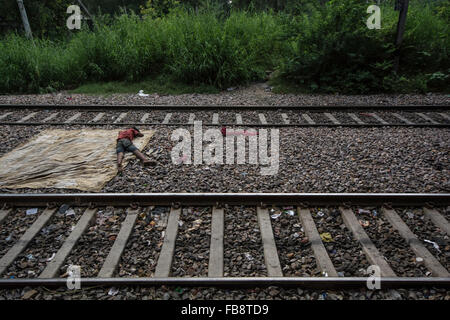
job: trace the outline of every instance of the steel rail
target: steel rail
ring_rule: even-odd
[[[61,194],[13,194],[5,193],[0,195],[0,207],[5,204],[11,206],[44,206],[49,203],[83,206],[95,205],[100,206],[128,206],[134,203],[142,206],[155,205],[197,205],[201,206],[246,205],[251,206],[282,205],[333,206],[346,204],[351,205],[355,204],[362,205],[379,206],[387,204],[393,206],[422,206],[426,204],[441,205],[445,206],[450,205],[450,193],[328,193],[83,193]]]
[[[225,123],[214,124],[210,123],[202,123],[203,126],[214,127],[219,127],[223,126],[230,127],[304,127],[349,127],[353,128],[370,127],[415,127],[446,128],[450,128],[450,124],[442,124],[420,123],[408,124],[404,123],[396,124],[395,123],[391,124],[337,124],[327,123],[305,124],[271,124],[251,123],[247,124]],[[59,122],[28,122],[30,123],[22,122],[0,122],[0,125],[17,126],[38,126],[42,125],[49,126],[74,126],[78,125],[83,126],[112,126],[116,127],[127,126],[166,126],[170,127],[177,126],[193,126],[193,123],[140,123],[136,122],[118,123],[104,123],[76,122],[67,123]]]
[[[146,277],[136,278],[128,278],[119,277],[115,278],[83,278],[77,279],[81,287],[92,286],[134,286],[138,285],[149,286],[174,286],[203,287],[207,286],[234,287],[265,287],[269,286],[317,288],[352,288],[363,287],[367,288],[367,283],[372,279],[361,277],[252,277],[227,277],[215,278],[193,277],[189,278],[179,277],[172,277],[150,278]],[[399,287],[422,287],[426,286],[439,287],[450,287],[450,278],[426,277],[383,277],[379,278],[381,289]],[[46,286],[50,287],[59,286],[66,286],[68,282],[73,282],[74,279],[62,278],[50,278],[46,279],[34,278],[23,279],[0,279],[0,287],[25,287]]]
[[[406,105],[402,106],[382,105],[353,105],[317,106],[313,105],[307,106],[288,106],[284,105],[280,106],[254,106],[232,105],[146,105],[87,105],[43,104],[0,104],[0,109],[35,109],[58,110],[62,109],[67,110],[74,110],[72,109],[98,111],[111,110],[128,110],[132,109],[137,110],[215,110],[275,110],[306,110],[310,111],[333,110],[382,110],[389,111],[396,110],[398,111],[426,109],[430,111],[441,110],[450,110],[450,105]]]

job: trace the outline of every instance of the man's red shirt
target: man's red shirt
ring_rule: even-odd
[[[117,140],[124,139],[128,139],[131,141],[136,137],[139,132],[136,130],[132,128],[129,129],[124,131],[120,131]]]

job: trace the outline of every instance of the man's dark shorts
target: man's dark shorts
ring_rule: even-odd
[[[137,147],[133,145],[133,143],[128,139],[120,139],[117,143],[116,151],[117,155],[119,153],[123,153],[127,151],[129,152],[133,152],[138,149],[137,148]]]

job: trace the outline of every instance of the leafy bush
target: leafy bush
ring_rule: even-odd
[[[311,14],[299,16],[292,20],[287,28],[298,31],[297,36],[292,42],[290,55],[283,62],[280,75],[282,79],[313,91],[324,92],[362,93],[406,90],[421,91],[434,88],[427,86],[427,82],[418,84],[416,76],[418,73],[422,79],[425,72],[443,72],[448,69],[449,57],[448,53],[449,37],[448,26],[444,20],[435,15],[427,5],[412,5],[409,11],[404,40],[399,52],[400,58],[400,75],[393,74],[392,68],[396,51],[393,44],[398,16],[391,6],[384,6],[382,12],[382,30],[369,30],[366,25],[367,14],[366,13],[367,5],[358,0],[333,0],[328,2],[324,8],[315,7]],[[405,81],[417,84],[412,86],[404,85]]]
[[[72,87],[87,81],[101,81],[118,80],[137,81],[150,76],[164,74],[172,77],[176,80],[189,83],[213,85],[219,88],[223,88],[262,77],[266,69],[273,69],[280,57],[281,51],[277,38],[281,30],[276,15],[267,13],[251,14],[244,12],[234,12],[224,21],[216,11],[196,13],[179,10],[164,17],[155,19],[149,17],[141,18],[133,14],[118,16],[110,25],[97,23],[94,31],[82,30],[76,33],[68,43],[36,39],[34,45],[17,35],[8,36],[0,44],[0,92],[41,92],[49,88],[59,89]]]
[[[92,32],[86,28],[72,33],[70,39],[55,41],[36,38],[33,43],[16,34],[11,34],[0,41],[0,93],[47,92],[72,88],[91,81],[122,81],[135,82],[149,78],[171,79],[182,83],[223,88],[266,78],[267,72],[276,70],[279,80],[312,92],[360,93],[377,92],[448,91],[450,78],[449,47],[449,27],[440,6],[412,3],[408,14],[403,46],[399,49],[400,61],[399,74],[394,74],[392,68],[396,52],[393,45],[398,15],[389,4],[382,7],[382,30],[370,30],[366,27],[367,3],[357,0],[331,0],[324,6],[308,0],[301,0],[305,10],[293,14],[268,11],[232,11],[226,14],[214,4],[198,10],[175,7],[167,15],[164,10],[156,17],[149,15],[141,17],[131,13],[113,17],[99,16]]]

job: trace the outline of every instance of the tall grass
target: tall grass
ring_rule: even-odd
[[[260,78],[266,69],[273,69],[281,56],[280,44],[276,39],[279,35],[281,28],[276,15],[267,13],[252,14],[244,12],[234,12],[226,19],[220,18],[216,12],[205,12],[198,14],[180,10],[163,18],[153,19],[142,19],[135,15],[121,15],[110,25],[99,24],[93,33],[86,30],[78,32],[68,43],[56,43],[46,40],[35,39],[35,46],[18,35],[10,35],[0,42],[0,92],[39,92],[72,87],[88,81],[103,81],[116,80],[137,81],[149,76],[160,74],[170,75],[174,80],[197,84],[207,84],[222,88]]]
[[[407,27],[401,52],[400,75],[392,75],[393,43],[398,13],[388,6],[383,6],[382,30],[368,30],[365,25],[367,4],[357,0],[332,0],[325,6],[308,6],[308,10],[293,16],[268,12],[232,11],[228,17],[213,9],[196,12],[179,9],[164,17],[154,19],[124,14],[116,17],[107,23],[97,23],[94,31],[84,30],[78,31],[67,41],[53,41],[36,38],[33,44],[17,34],[11,34],[0,40],[0,93],[50,92],[56,90],[73,88],[89,82],[116,81],[136,82],[151,77],[162,77],[183,83],[212,86],[220,89],[265,78],[267,71],[280,70],[279,79],[303,88],[308,91],[354,93],[393,91],[401,87],[411,91],[427,90],[433,87],[442,90],[450,77],[449,52],[449,26],[445,18],[428,5],[411,4],[407,20]]]

